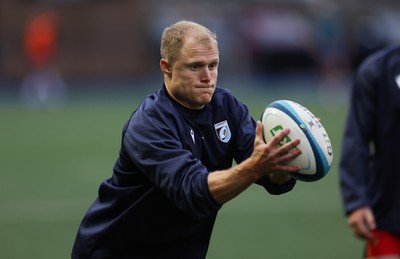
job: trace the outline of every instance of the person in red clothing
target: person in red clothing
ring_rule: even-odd
[[[23,33],[24,51],[29,61],[33,66],[38,67],[42,67],[47,66],[52,62],[58,48],[57,44],[58,36],[57,15],[53,12],[46,12],[37,15],[30,19],[27,23]]]
[[[30,106],[44,105],[45,106],[53,106],[61,101],[65,95],[66,88],[64,81],[55,65],[55,58],[58,52],[58,41],[59,31],[57,14],[53,11],[47,11],[33,16],[27,22],[23,32],[23,52],[29,67],[29,71],[23,80],[21,87],[21,98],[24,104]]]

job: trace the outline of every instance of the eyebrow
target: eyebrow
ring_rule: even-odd
[[[186,62],[184,63],[189,64],[194,64],[205,65],[213,63],[219,63],[219,59],[214,59],[210,61],[210,62],[202,60],[189,60]]]

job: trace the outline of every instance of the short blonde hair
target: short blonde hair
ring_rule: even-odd
[[[189,21],[182,20],[170,26],[165,29],[162,35],[160,53],[161,51],[161,58],[165,59],[172,65],[177,59],[186,40],[190,38],[197,40],[202,43],[207,44],[214,44],[218,48],[217,36],[207,28],[197,23]]]

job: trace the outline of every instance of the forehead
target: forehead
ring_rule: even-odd
[[[211,38],[208,40],[199,40],[192,38],[188,38],[184,43],[182,47],[181,54],[181,58],[188,59],[202,59],[200,60],[209,59],[219,59],[219,52],[217,44]]]

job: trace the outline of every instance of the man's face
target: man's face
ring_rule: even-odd
[[[188,39],[183,46],[182,51],[178,58],[171,67],[171,72],[169,77],[169,81],[166,85],[169,93],[175,100],[184,106],[191,109],[201,109],[206,104],[210,102],[214,93],[218,74],[219,52],[217,47],[213,44],[207,44],[201,43],[192,39]]]

